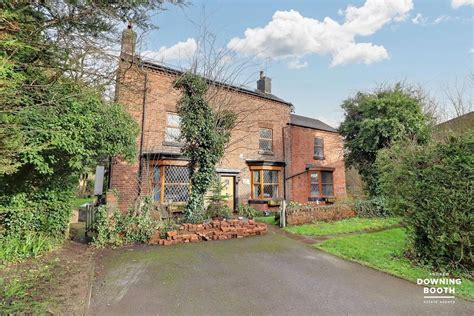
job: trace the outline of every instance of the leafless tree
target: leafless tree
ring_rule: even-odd
[[[456,79],[454,83],[450,85],[445,86],[444,90],[444,94],[447,100],[446,109],[449,117],[458,117],[473,111],[474,109],[474,101],[473,97],[474,85],[474,73],[471,72],[460,82]]]

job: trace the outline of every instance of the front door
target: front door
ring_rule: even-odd
[[[234,210],[234,177],[232,176],[221,176],[222,191],[222,195],[226,195],[228,197],[226,201],[227,204],[231,210]]]

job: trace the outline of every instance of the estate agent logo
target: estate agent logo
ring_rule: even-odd
[[[430,273],[430,277],[423,279],[417,279],[417,285],[423,285],[424,303],[431,304],[454,304],[455,302],[456,286],[461,285],[462,281],[460,278],[449,278],[448,273]]]

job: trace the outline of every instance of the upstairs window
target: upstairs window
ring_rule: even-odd
[[[262,128],[261,127],[259,137],[260,135],[259,142],[259,149],[260,153],[265,154],[271,154],[273,149],[272,142],[273,144],[272,130],[267,128]]]
[[[181,118],[175,113],[167,113],[167,116],[165,132],[165,142],[172,143],[180,143],[180,128]]]
[[[323,138],[314,138],[314,159],[320,160],[324,160],[324,142]]]

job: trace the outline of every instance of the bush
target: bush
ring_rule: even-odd
[[[209,218],[231,218],[232,216],[232,210],[226,205],[222,203],[215,202],[211,202],[208,206],[206,212],[206,216]]]
[[[388,217],[393,215],[391,211],[387,208],[385,198],[381,197],[376,197],[366,200],[356,200],[354,204],[354,209],[358,217],[369,218],[384,217]]]
[[[253,218],[257,216],[258,214],[258,212],[254,208],[247,204],[239,204],[238,210],[238,214],[241,216],[249,218]]]
[[[31,194],[21,193],[8,197],[3,198],[3,205],[0,209],[0,225],[4,235],[15,236],[23,236],[30,233],[41,233],[45,235],[55,237],[64,236],[68,226],[72,207],[71,202],[72,192],[64,191],[46,190]]]
[[[92,239],[93,245],[97,247],[112,246],[119,246],[123,244],[123,240],[121,234],[121,224],[120,226],[121,218],[121,213],[117,210],[109,213],[109,208],[105,205],[101,205],[94,209],[95,215],[95,219],[94,226],[95,234]]]
[[[102,205],[96,208],[95,213],[95,220],[94,227],[96,234],[93,238],[93,243],[96,247],[113,246],[120,246],[125,243],[142,242],[147,242],[160,225],[160,221],[153,218],[152,214],[153,208],[153,199],[146,197],[137,201],[136,205],[128,210],[125,214],[121,214],[119,210],[110,210],[106,205]]]
[[[130,209],[121,219],[120,228],[123,233],[125,242],[147,242],[158,227],[159,221],[154,219],[152,216],[153,207],[153,199],[149,197],[145,197],[143,200],[139,200],[135,208]]]
[[[391,149],[380,152],[377,163],[381,175],[380,184],[382,191],[385,195],[388,206],[396,212],[402,215],[407,226],[410,245],[411,255],[420,262],[434,267],[440,270],[456,270],[460,269],[472,271],[473,265],[473,254],[472,241],[474,237],[473,225],[474,217],[474,132],[470,131],[459,137],[450,137],[445,143],[434,143],[424,146],[420,146],[405,142],[394,145]]]
[[[228,218],[232,217],[232,211],[227,205],[227,201],[230,197],[222,194],[223,189],[223,185],[218,177],[214,177],[211,189],[211,194],[208,198],[209,202],[210,201],[205,213],[206,218]]]

